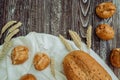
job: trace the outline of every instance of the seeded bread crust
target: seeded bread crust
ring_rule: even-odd
[[[112,80],[111,77],[101,65],[94,59],[88,54],[85,52],[78,50],[74,51],[73,51],[68,54],[64,59],[63,64],[64,72],[68,80]]]

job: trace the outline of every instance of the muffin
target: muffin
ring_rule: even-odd
[[[33,63],[35,68],[35,69],[40,71],[46,68],[50,63],[50,59],[47,54],[43,53],[37,53],[34,57]]]
[[[96,7],[96,14],[101,18],[108,18],[113,17],[111,16],[115,13],[116,9],[116,6],[111,2],[104,2],[100,4]]]
[[[98,25],[98,27],[96,29],[96,34],[100,39],[105,40],[109,40],[114,38],[114,31],[112,27],[111,27],[107,24],[102,24]]]
[[[27,74],[23,75],[20,79],[21,80],[37,80],[35,76],[31,74]]]
[[[111,64],[115,67],[120,68],[120,48],[116,48],[112,50],[110,57]]]
[[[28,58],[28,53],[29,51],[27,47],[23,46],[19,46],[15,47],[12,51],[11,56],[12,64],[15,65],[21,64],[25,62]]]

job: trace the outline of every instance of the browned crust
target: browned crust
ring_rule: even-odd
[[[64,71],[66,76],[68,80],[112,80],[111,77],[101,65],[94,59],[88,54],[85,52],[78,50],[74,51],[73,51],[68,54],[64,59],[63,64]]]
[[[96,14],[101,18],[107,18],[112,17],[112,16],[116,11],[116,6],[111,2],[104,2],[100,4],[96,7]]]
[[[111,64],[115,67],[120,68],[120,48],[116,48],[112,50],[110,57]]]
[[[24,63],[28,58],[28,53],[29,51],[27,47],[23,46],[16,46],[12,51],[11,58],[13,66],[14,65],[16,65]]]
[[[33,63],[35,68],[35,69],[40,71],[46,68],[50,63],[50,59],[47,54],[43,53],[37,53],[34,57]]]
[[[96,29],[96,34],[100,39],[105,40],[109,40],[114,38],[114,31],[112,27],[111,27],[107,24],[102,24],[98,25],[98,27]]]
[[[21,80],[37,80],[35,76],[32,74],[27,74],[23,75],[20,79]]]

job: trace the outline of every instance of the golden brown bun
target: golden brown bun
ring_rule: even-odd
[[[96,34],[100,39],[105,40],[109,40],[114,38],[114,31],[112,27],[111,27],[107,24],[102,24],[98,25],[98,27],[96,29]]]
[[[12,63],[12,64],[16,65],[24,63],[28,58],[28,51],[29,51],[27,47],[23,46],[19,46],[15,47],[12,51],[11,57]]]
[[[64,59],[63,64],[64,72],[68,80],[112,80],[111,77],[101,65],[94,59],[88,54],[85,52],[78,50],[74,51],[73,51],[68,54]]]
[[[115,5],[111,2],[104,2],[100,4],[96,7],[96,14],[101,18],[109,18],[110,17],[115,13],[116,9]]]
[[[25,74],[27,75],[23,75],[20,79],[21,80],[37,80],[34,75],[30,74]]]
[[[37,53],[34,57],[34,61],[33,62],[35,69],[40,71],[46,68],[50,63],[50,59],[47,54],[43,53]]]
[[[110,57],[111,64],[115,67],[120,68],[120,48],[117,48],[113,49],[111,54]]]

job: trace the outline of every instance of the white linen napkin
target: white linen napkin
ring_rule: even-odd
[[[50,70],[50,66],[49,66],[45,69],[41,71],[36,71],[33,65],[33,58],[35,54],[35,53],[40,52],[45,52],[50,57],[54,57],[55,61],[55,65],[56,79],[59,80],[67,80],[63,72],[62,62],[65,56],[69,53],[63,44],[58,37],[47,34],[31,32],[27,36],[23,37],[23,36],[15,38],[12,40],[14,45],[7,54],[6,57],[5,56],[1,62],[0,60],[0,80],[19,80],[21,76],[25,74],[30,73],[36,76],[37,80],[55,80]],[[14,47],[19,45],[23,45],[27,47],[28,47],[29,51],[29,58],[25,63],[18,65],[12,65],[11,58],[11,52]],[[113,80],[118,80],[118,79],[114,74],[112,71],[104,62],[93,50],[90,50],[90,55],[98,61],[105,69],[111,76]],[[78,49],[73,42],[68,40],[68,41],[71,45],[73,48],[73,49],[77,50]],[[85,44],[83,42],[82,45],[82,49],[86,52],[88,52],[88,50]],[[1,46],[0,48],[1,50]]]

